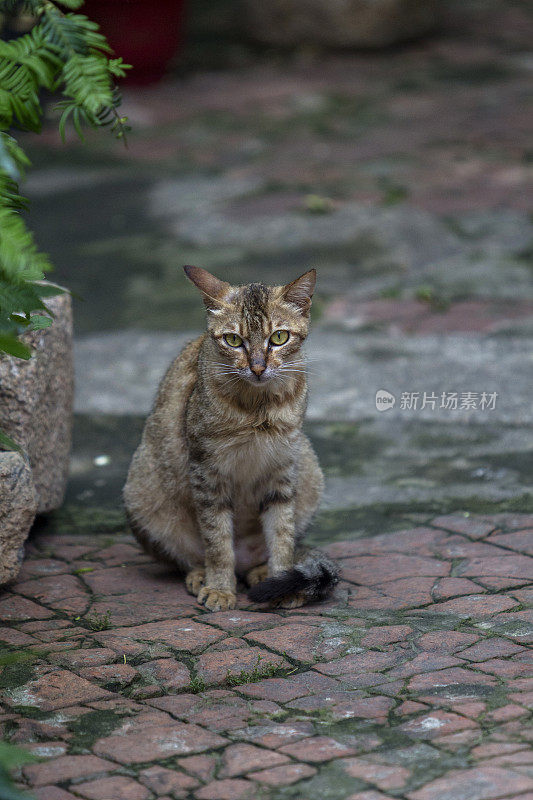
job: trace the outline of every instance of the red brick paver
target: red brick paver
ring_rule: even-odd
[[[533,665],[527,645],[532,631],[531,593],[523,579],[533,573],[526,523],[520,516],[467,518],[456,513],[422,527],[331,546],[345,576],[333,601],[293,611],[255,609],[241,595],[235,611],[212,614],[193,603],[177,577],[162,579],[126,536],[118,536],[103,560],[94,558],[96,534],[87,550],[76,536],[46,536],[46,570],[53,563],[55,574],[43,577],[38,546],[27,560],[22,581],[11,586],[0,601],[7,614],[0,638],[5,648],[17,654],[27,652],[23,670],[6,662],[0,724],[5,724],[8,737],[45,760],[23,766],[23,778],[44,800],[151,800],[156,797],[190,800],[216,800],[263,797],[279,791],[297,791],[298,798],[319,797],[321,782],[333,774],[341,776],[344,797],[359,800],[436,800],[525,798],[532,793],[530,732],[527,723],[533,701]],[[521,590],[486,586],[488,578],[505,578],[493,551],[521,578]],[[103,631],[93,630],[100,590],[108,591],[110,614]],[[86,590],[67,578],[87,556],[92,567]],[[63,599],[82,595],[87,611],[69,611]],[[156,616],[137,613],[132,598],[137,593]],[[418,770],[416,751],[431,755],[431,770]],[[370,597],[387,599],[385,604],[367,604]],[[124,569],[109,565],[115,558],[126,563]]]

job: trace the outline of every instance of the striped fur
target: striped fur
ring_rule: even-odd
[[[295,545],[301,540],[318,505],[323,487],[323,477],[311,444],[301,429],[306,405],[307,387],[301,347],[307,335],[315,275],[313,270],[285,286],[270,287],[258,283],[236,288],[198,268],[188,267],[185,272],[201,292],[207,311],[207,331],[181,351],[166,373],[131,464],[123,496],[133,531],[147,551],[185,571],[187,586],[207,608],[214,610],[234,607],[236,577],[256,579],[261,563],[268,563],[269,599],[281,599],[271,579],[280,587],[280,576],[292,576],[287,599],[292,605],[325,596],[336,580],[334,565],[315,551],[295,561]],[[288,341],[277,347],[269,339],[275,330],[289,331]],[[242,346],[231,347],[224,337],[228,333],[242,338]],[[258,584],[251,591],[257,598],[268,589]],[[327,588],[324,569],[330,577]]]

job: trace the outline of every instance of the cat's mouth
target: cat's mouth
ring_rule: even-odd
[[[254,373],[249,374],[244,376],[247,381],[252,384],[257,385],[263,385],[269,382],[276,377],[275,374],[264,372],[258,375]]]
[[[278,376],[276,371],[268,367],[262,372],[258,374],[250,369],[243,373],[241,376],[243,378],[249,383],[256,386],[263,386],[273,381]]]
[[[243,369],[233,373],[235,375],[243,381],[253,386],[262,387],[275,381],[280,376],[278,371],[267,367],[264,371],[258,374],[250,369]],[[227,377],[222,375],[221,377],[224,383]],[[235,387],[234,382],[233,385]]]

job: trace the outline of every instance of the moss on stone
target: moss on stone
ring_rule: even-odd
[[[128,528],[124,511],[122,507],[87,507],[80,505],[68,504],[37,522],[37,527],[40,532],[50,531],[56,534],[66,533],[73,534],[93,534],[126,532]]]
[[[0,689],[5,690],[13,690],[25,685],[32,678],[34,673],[33,666],[26,661],[21,663],[14,663],[4,666],[0,675]]]
[[[425,519],[418,519],[417,524],[429,523],[432,517],[456,513],[460,511],[475,514],[520,513],[533,513],[533,495],[528,493],[522,495],[495,501],[473,495],[469,497],[451,497],[441,500],[415,501],[408,503],[379,503],[365,506],[326,510],[319,513],[309,535],[308,542],[315,544],[373,536],[398,530],[411,526],[410,514],[424,515]]]
[[[12,706],[12,711],[17,714],[21,716],[33,719],[42,720],[46,719],[49,715],[49,712],[45,711],[34,706],[20,704]]]
[[[416,432],[411,438],[412,444],[423,449],[462,448],[473,445],[482,444],[487,444],[496,440],[496,435],[484,426],[476,426],[471,423],[460,431],[456,429],[451,433],[445,430],[443,432],[441,425],[437,430],[431,425],[425,425],[419,421],[416,426]]]
[[[365,464],[369,458],[375,457],[388,443],[387,438],[372,433],[362,432],[360,424],[350,423],[332,423],[327,425],[313,424],[306,425],[306,431],[309,435],[316,451],[321,465],[327,476],[346,476],[363,473]]]
[[[100,738],[110,735],[120,724],[124,717],[131,716],[126,712],[122,712],[115,710],[95,710],[82,715],[76,719],[68,722],[67,727],[73,733],[73,737],[70,741],[70,752],[73,754],[81,754],[90,752],[93,744]]]
[[[302,798],[321,798],[321,800],[345,800],[356,792],[368,789],[368,785],[363,781],[348,775],[340,763],[333,761],[321,767],[320,772],[309,780],[300,781],[290,786],[274,790],[269,796],[270,800],[287,800],[291,799],[298,800]]]

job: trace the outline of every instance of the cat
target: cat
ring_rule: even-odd
[[[211,612],[236,607],[236,576],[244,579],[250,588],[248,595],[253,602],[273,602],[288,608],[327,597],[338,580],[338,567],[322,551],[301,549],[300,543],[320,501],[325,481],[311,444],[301,429],[306,406],[307,384],[301,348],[308,333],[311,302],[317,277],[314,268],[286,285],[270,287],[259,283],[233,287],[200,267],[184,267],[186,275],[200,291],[207,311],[207,331],[184,348],[165,374],[130,467],[124,493],[127,516],[134,535],[152,556],[185,572],[186,588]]]

